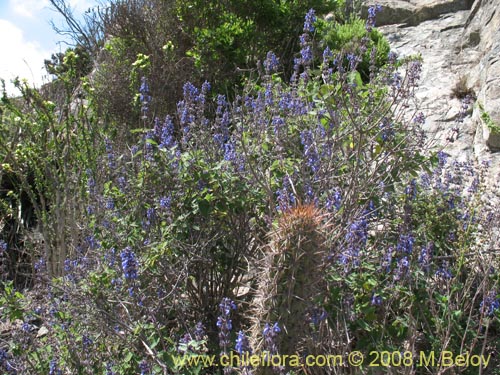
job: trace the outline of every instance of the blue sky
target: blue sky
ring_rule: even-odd
[[[62,43],[64,37],[54,32],[50,24],[51,19],[56,25],[63,26],[62,18],[50,6],[49,0],[0,0],[0,77],[6,81],[8,94],[15,94],[10,80],[17,76],[27,79],[30,84],[38,87],[43,83],[48,81],[43,66],[44,59],[48,59],[55,52],[64,51],[69,45]],[[67,0],[76,15],[81,14],[90,7],[97,5],[97,0]]]

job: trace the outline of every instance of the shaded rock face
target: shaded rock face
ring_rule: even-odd
[[[462,48],[466,50],[471,48],[476,44],[475,48],[481,53],[479,61],[470,73],[471,80],[478,88],[478,99],[483,107],[482,125],[483,137],[487,145],[490,149],[500,151],[500,9],[498,9],[498,0],[477,0],[474,5],[467,20],[463,35]]]
[[[375,4],[383,5],[383,9],[377,16],[377,24],[380,26],[394,24],[406,24],[406,26],[415,26],[425,21],[438,18],[442,14],[454,12],[461,10],[467,10],[471,8],[473,0],[382,0],[378,1],[368,1],[366,7],[363,8],[366,13],[367,6]]]
[[[383,11],[376,15],[379,28],[387,37],[393,50],[401,56],[420,54],[423,59],[420,86],[416,92],[415,105],[426,117],[425,130],[436,149],[442,149],[458,161],[488,162],[491,166],[486,179],[490,192],[500,195],[500,106],[500,9],[498,0],[367,0],[364,5],[365,13],[368,6],[376,3],[383,6]],[[465,114],[462,105],[462,97],[471,93],[472,100]]]

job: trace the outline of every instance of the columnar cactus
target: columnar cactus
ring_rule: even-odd
[[[271,233],[270,239],[258,278],[258,287],[254,304],[253,323],[251,335],[254,353],[268,350],[263,335],[265,325],[277,323],[282,330],[276,338],[278,352],[283,355],[299,354],[307,343],[305,338],[310,337],[310,321],[307,316],[313,310],[315,300],[321,298],[323,287],[323,278],[322,265],[326,256],[325,231],[324,216],[312,205],[295,207],[285,212],[279,221],[277,229]],[[261,368],[257,373],[267,373],[269,369]]]

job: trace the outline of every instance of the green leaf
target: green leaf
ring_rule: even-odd
[[[124,363],[128,363],[132,360],[133,356],[133,353],[132,352],[128,352],[124,358],[123,361]]]
[[[348,74],[348,82],[352,84],[354,84],[358,87],[362,87],[363,86],[363,82],[360,73],[357,71],[353,71]]]

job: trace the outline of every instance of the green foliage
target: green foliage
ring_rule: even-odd
[[[484,110],[484,106],[480,103],[478,101],[478,105],[481,113],[481,118],[489,130],[493,133],[500,134],[500,125],[494,124],[496,123],[492,120],[490,115]]]
[[[339,15],[344,3],[336,0],[280,1],[263,0],[257,1],[242,0],[227,2],[186,1],[173,1],[167,2],[158,0],[145,4],[141,1],[112,2],[109,14],[100,21],[109,38],[105,42],[104,50],[100,52],[96,71],[92,76],[91,82],[99,116],[112,124],[125,141],[129,140],[129,130],[138,122],[140,114],[136,106],[130,106],[140,84],[136,76],[129,73],[138,55],[149,56],[149,69],[140,73],[148,76],[152,95],[151,112],[160,118],[176,109],[177,102],[182,95],[182,85],[187,81],[199,85],[207,79],[213,86],[215,92],[226,93],[230,98],[234,97],[235,87],[240,87],[244,77],[254,76],[257,63],[272,49],[281,60],[285,76],[290,77],[293,70],[292,56],[298,51],[298,35],[302,32],[303,16],[312,7],[321,15],[331,11]],[[113,90],[109,89],[109,82],[113,82]]]
[[[14,286],[12,281],[7,281],[0,284],[1,289],[0,294],[0,310],[2,317],[8,319],[13,322],[17,319],[23,319],[24,313],[22,302],[24,298],[23,294],[16,290]]]
[[[333,51],[343,53],[345,66],[347,66],[347,60],[346,55],[349,54],[359,55],[358,48],[362,39],[367,37],[369,41],[366,45],[366,50],[361,56],[361,60],[357,66],[357,70],[360,74],[363,81],[368,83],[370,75],[370,66],[373,65],[375,69],[379,69],[387,63],[390,47],[386,38],[377,29],[373,29],[368,33],[366,29],[366,22],[360,18],[354,17],[345,23],[331,22],[322,21],[319,25],[319,39],[323,48],[327,46]],[[374,57],[370,56],[374,50]]]
[[[444,166],[442,158],[431,175],[423,174],[418,184],[414,182],[386,197],[372,219],[366,245],[360,250],[359,264],[353,268],[345,269],[334,267],[329,274],[332,304],[328,308],[332,322],[347,321],[347,332],[354,337],[354,344],[347,350],[376,351],[401,351],[401,347],[411,352],[424,352],[448,350],[457,353],[466,350],[475,354],[482,354],[482,347],[476,342],[478,333],[490,325],[497,327],[484,308],[489,290],[496,290],[498,275],[481,269],[483,264],[489,264],[494,256],[480,253],[477,246],[479,228],[487,223],[488,212],[479,212],[481,191],[480,184],[469,176],[467,166]],[[478,286],[484,294],[478,297]],[[467,373],[475,373],[472,368]]]
[[[59,73],[58,82],[62,90],[61,95],[56,102],[49,100],[40,92],[17,80],[16,85],[23,95],[21,99],[11,99],[4,95],[0,108],[3,114],[0,125],[0,157],[4,165],[8,165],[14,183],[13,191],[26,196],[35,213],[44,242],[44,249],[38,249],[38,254],[30,254],[30,261],[42,255],[46,258],[50,274],[54,276],[62,274],[63,263],[70,250],[67,248],[71,242],[76,240],[77,233],[71,231],[71,226],[76,225],[77,215],[71,208],[80,194],[81,188],[77,177],[80,172],[73,169],[75,164],[84,167],[94,159],[93,145],[98,134],[94,132],[90,123],[91,116],[84,105],[78,105],[72,99],[75,88],[75,78],[78,74],[79,57],[71,50],[65,57],[60,70],[54,69]]]
[[[221,2],[210,3],[195,1],[182,1],[178,7],[179,18],[185,23],[187,32],[192,36],[192,45],[187,54],[192,56],[203,77],[214,83],[215,91],[231,93],[232,87],[240,82],[241,74],[238,70],[253,70],[257,62],[271,50],[283,61],[283,70],[289,77],[293,68],[290,64],[298,48],[297,40],[302,31],[303,19],[304,14],[311,8],[315,9],[318,14],[325,14],[329,12],[339,12],[341,8],[341,2],[333,0],[325,1],[312,0],[299,2],[291,1],[285,1],[279,2],[267,0],[253,1],[240,0],[225,3]]]
[[[75,104],[73,91],[78,69],[78,54],[68,51],[60,68],[53,67],[65,94],[55,102],[22,84],[20,100],[2,99],[0,130],[0,166],[18,181],[11,198],[17,203],[22,189],[36,208],[46,248],[32,254],[36,263],[36,288],[19,294],[9,282],[0,296],[1,308],[10,319],[24,319],[24,328],[10,336],[8,352],[22,373],[45,374],[57,366],[63,373],[92,374],[112,371],[121,375],[148,373],[208,374],[231,371],[200,364],[188,367],[184,359],[233,349],[236,330],[251,328],[254,348],[262,349],[263,325],[277,323],[283,330],[276,340],[282,355],[380,350],[416,352],[426,350],[484,353],[498,341],[499,281],[496,256],[483,247],[490,229],[499,223],[482,204],[481,176],[466,164],[447,164],[445,155],[426,156],[421,115],[409,119],[399,110],[408,106],[421,67],[419,59],[385,61],[385,41],[372,31],[368,39],[362,22],[354,20],[346,26],[332,25],[303,36],[300,63],[291,59],[297,49],[282,45],[303,28],[301,12],[317,2],[262,2],[152,2],[149,9],[140,1],[118,3],[106,23],[111,33],[95,76],[79,81],[90,101]],[[229,67],[236,63],[248,68],[273,45],[290,58],[280,69],[249,80],[234,101],[211,94],[209,85],[179,84],[187,71],[198,65],[194,81],[205,71],[221,88],[239,80]],[[351,53],[363,61],[375,45],[380,58],[367,61],[376,68],[356,71],[347,64],[340,70],[335,54],[325,57],[320,71],[307,56],[323,33],[331,36],[330,47],[346,57]],[[160,93],[169,88],[184,93],[172,116],[155,118],[168,98]],[[101,112],[115,119],[131,113],[136,129],[129,135],[130,124],[102,126]],[[222,309],[235,310],[231,303],[218,305],[225,296],[239,303],[230,325],[217,318]],[[148,81],[155,101],[148,111]],[[290,83],[285,70],[298,66]],[[409,79],[397,81],[398,72],[404,69]],[[180,72],[187,55],[193,65]],[[313,368],[307,372],[323,374],[325,368]],[[141,79],[141,95],[132,103]],[[116,113],[105,113],[117,102]],[[139,139],[128,147],[129,136]],[[109,96],[110,81],[116,91]],[[438,374],[442,367],[428,370]],[[4,211],[13,216],[8,204]]]
[[[48,73],[57,77],[66,76],[75,79],[74,83],[78,83],[78,79],[85,76],[91,72],[92,68],[92,61],[88,53],[83,46],[77,46],[74,48],[69,48],[63,53],[52,54],[51,59],[44,61],[45,67]]]

